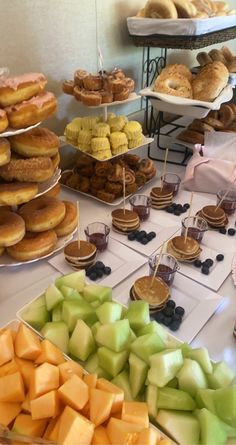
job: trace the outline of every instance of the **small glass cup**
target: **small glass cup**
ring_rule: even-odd
[[[100,222],[96,222],[87,225],[84,231],[86,236],[86,240],[91,243],[95,245],[100,252],[104,251],[107,248],[108,244],[110,229],[106,224]]]
[[[236,208],[236,191],[234,190],[230,191],[229,191],[227,195],[222,202],[220,206],[225,212],[226,214],[231,215],[235,212]],[[217,206],[223,197],[227,190],[228,189],[221,189],[223,190],[219,190],[217,194]]]
[[[160,263],[157,270],[156,276],[159,277],[170,287],[173,283],[176,271],[179,269],[179,265],[177,261],[172,255],[168,254],[162,254],[161,262]],[[149,275],[153,275],[155,270],[156,265],[159,257],[159,254],[155,254],[149,257]]]
[[[150,215],[151,202],[151,198],[148,196],[140,194],[135,194],[137,195],[132,196],[129,201],[131,206],[132,210],[137,213],[141,221],[144,221],[148,219]]]
[[[163,188],[168,191],[173,193],[173,196],[176,196],[179,190],[180,182],[181,184],[181,179],[178,175],[170,173],[166,173],[162,178]]]
[[[188,217],[186,217],[181,221],[182,225],[181,234],[183,236],[185,236],[185,232],[187,227],[187,225],[189,225],[188,230],[188,236],[195,239],[196,240],[200,243],[202,242],[203,237],[205,233],[208,229],[208,225],[206,221],[202,218],[198,216],[190,216],[188,222]]]

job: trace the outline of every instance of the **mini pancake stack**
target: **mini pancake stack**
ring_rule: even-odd
[[[176,236],[168,241],[167,246],[167,252],[173,256],[178,260],[182,262],[194,262],[194,260],[198,258],[202,250],[199,245],[198,241],[190,237],[187,237],[185,242],[185,237],[183,236]]]
[[[173,193],[168,190],[164,188],[159,187],[156,187],[152,188],[150,195],[152,202],[152,208],[157,209],[163,209],[170,205],[172,203],[173,199]]]
[[[92,265],[94,262],[96,258],[97,249],[95,245],[86,241],[82,240],[80,242],[80,247],[79,249],[78,241],[74,241],[68,244],[67,245],[64,249],[64,253],[66,262],[73,268],[77,270],[81,269],[85,269]]]
[[[134,212],[130,210],[117,209],[113,211],[112,210],[111,216],[112,214],[112,224],[113,230],[119,233],[126,234],[131,232],[139,228],[140,226],[140,221],[138,215]]]
[[[206,220],[208,224],[211,228],[215,228],[218,229],[224,227],[228,224],[228,219],[224,211],[221,207],[217,208],[217,206],[213,205],[203,207],[198,213],[198,217],[199,216]]]
[[[146,300],[149,304],[149,309],[151,313],[158,311],[164,308],[165,305],[170,296],[169,286],[159,277],[155,277],[153,283],[152,282],[153,276],[144,276],[136,280],[130,290],[130,298],[133,300]]]

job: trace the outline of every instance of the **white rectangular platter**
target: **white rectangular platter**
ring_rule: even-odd
[[[181,341],[190,343],[207,322],[210,317],[212,316],[224,299],[223,297],[217,294],[186,277],[178,273],[176,273],[173,285],[171,289],[171,297],[175,302],[177,306],[182,306],[185,310],[185,314],[181,326],[176,332],[172,332],[166,327],[165,327],[168,331],[176,336]],[[126,306],[130,303],[129,293],[130,289],[126,288],[115,298]],[[147,275],[149,272],[147,266]]]
[[[147,262],[147,259],[139,254],[113,239],[110,239],[108,245],[107,249],[103,252],[97,254],[96,260],[102,261],[105,265],[111,267],[112,271],[110,275],[103,275],[103,277],[95,281],[91,281],[88,276],[85,280],[89,282],[89,284],[94,283],[106,286],[109,286],[113,288],[128,277],[131,274],[142,266]],[[52,266],[63,274],[67,274],[73,272],[73,270],[66,262],[64,258],[64,253],[59,254],[48,261]]]

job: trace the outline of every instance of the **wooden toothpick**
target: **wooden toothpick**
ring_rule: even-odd
[[[166,173],[166,166],[167,162],[168,154],[169,149],[167,147],[166,149],[164,163],[163,167],[162,176],[161,175],[162,180],[161,191],[163,188],[163,179]]]
[[[78,248],[80,251],[80,216],[79,205],[79,201],[77,201],[77,236]]]
[[[123,175],[123,212],[125,215],[125,188],[126,190],[125,185],[125,169],[124,166],[122,171]]]
[[[192,204],[194,192],[192,192],[191,195],[190,200],[190,204],[187,220],[187,225],[185,230],[185,234],[184,243],[186,243],[187,235],[188,235],[188,231],[190,223],[190,218],[192,206]]]
[[[156,264],[153,276],[151,281],[151,285],[150,288],[152,288],[157,272],[160,262],[162,258],[163,252],[164,252],[165,242],[162,245],[161,250],[159,255],[158,260]]]

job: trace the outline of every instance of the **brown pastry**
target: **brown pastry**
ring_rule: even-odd
[[[100,92],[102,100],[101,104],[102,103],[112,103],[114,99],[113,97],[113,93],[106,90],[101,90]]]
[[[62,88],[64,93],[66,94],[73,95],[73,92],[75,84],[73,80],[67,80],[63,82]]]
[[[126,87],[127,88],[128,88],[130,93],[134,91],[135,87],[135,81],[131,78],[125,78],[124,80],[124,84]]]
[[[101,105],[102,101],[102,99],[101,94],[97,91],[86,91],[84,88],[81,93],[81,100],[84,105],[89,106],[97,106]]]
[[[226,64],[227,63],[225,58],[223,54],[220,50],[216,49],[213,49],[208,53],[210,57],[213,61],[219,61],[223,63],[225,66]]]
[[[215,62],[208,64],[201,69],[192,82],[193,98],[198,100],[210,102],[214,100],[220,94],[223,89],[228,83],[229,73],[227,69],[223,63],[219,61],[215,61]]]
[[[138,167],[138,165],[140,161],[140,157],[138,155],[130,154],[125,154],[123,158],[126,163],[131,167]]]
[[[211,126],[216,130],[222,130],[224,127],[224,125],[220,120],[212,118],[207,116],[208,117],[205,117],[202,121]]]
[[[122,69],[116,68],[111,72],[111,75],[116,79],[124,79],[125,77],[124,71]]]
[[[227,62],[229,62],[234,59],[235,56],[234,55],[230,50],[228,47],[224,46],[221,49],[221,51],[223,55]]]
[[[128,184],[125,188],[125,194],[126,196],[137,192],[138,188],[138,186],[136,182],[132,184]]]
[[[70,176],[66,178],[66,182],[65,183],[67,186],[77,190],[79,190],[80,184],[81,179],[79,175],[72,172]]]
[[[225,127],[228,127],[234,119],[235,115],[233,110],[229,105],[225,104],[222,104],[218,113],[219,120],[222,122]]]
[[[214,128],[206,123],[201,121],[200,119],[194,119],[193,121],[188,127],[189,130],[193,130],[204,134],[205,131],[214,131]]]
[[[177,135],[177,139],[181,140],[182,141],[194,144],[201,144],[201,146],[204,142],[204,136],[202,133],[195,131],[186,129],[182,131]]]
[[[76,85],[73,90],[73,94],[76,99],[76,100],[81,101],[82,99],[82,93],[83,89],[77,85]]]
[[[211,59],[210,55],[206,52],[199,52],[196,57],[197,59],[197,60],[201,66],[204,66],[208,64],[208,63],[212,63],[213,60]]]
[[[84,70],[78,69],[80,70],[76,70],[74,74],[74,81],[75,85],[77,85],[81,88],[83,88],[83,80],[87,75],[88,77],[88,72]]]
[[[118,164],[114,164],[112,169],[108,176],[107,177],[109,181],[114,182],[122,182],[123,178],[123,172],[122,167]]]
[[[90,186],[90,180],[86,177],[84,177],[80,176],[80,183],[78,188],[80,191],[85,193],[89,192]]]
[[[97,197],[103,201],[110,203],[112,203],[115,199],[115,194],[107,192],[104,190],[99,190],[97,193]]]
[[[94,174],[94,166],[91,164],[88,165],[79,167],[75,167],[74,171],[82,176],[89,178]]]
[[[99,190],[104,189],[105,184],[106,182],[106,178],[99,176],[101,177],[94,175],[91,178],[90,183],[91,187],[96,190]]]
[[[146,175],[142,172],[138,171],[136,172],[135,173],[135,181],[138,187],[139,187],[143,186],[146,182]]]
[[[129,96],[130,92],[131,91],[127,88],[124,88],[121,92],[117,93],[114,93],[114,101],[120,101],[127,100]]]
[[[118,197],[122,195],[122,190],[123,188],[121,183],[107,181],[105,187],[105,191],[110,193],[115,194],[116,197]]]
[[[234,57],[234,59],[227,63],[227,67],[230,73],[236,73],[236,57]]]
[[[78,168],[83,167],[90,165],[94,165],[96,161],[95,161],[90,157],[84,154],[81,154],[77,160],[76,163],[76,165]]]
[[[86,90],[93,91],[97,91],[102,89],[103,85],[103,80],[101,76],[99,75],[93,75],[89,74],[83,78],[83,85]]]
[[[112,166],[111,162],[107,161],[103,161],[105,162],[97,162],[95,165],[95,171],[96,175],[100,177],[105,177],[105,179],[112,168]]]

